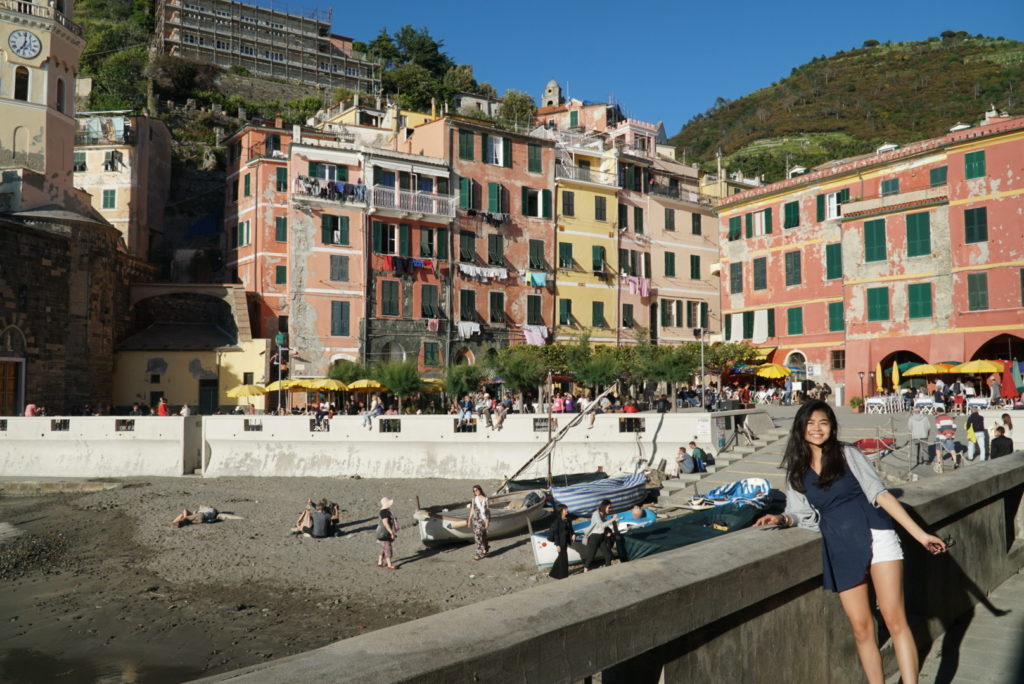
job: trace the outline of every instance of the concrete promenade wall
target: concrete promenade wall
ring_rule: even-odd
[[[341,641],[313,651],[201,680],[209,682],[421,682],[572,682],[602,670],[604,684],[663,682],[805,682],[846,684],[863,681],[853,639],[837,598],[821,589],[820,537],[809,531],[748,529],[711,541],[531,589]],[[897,496],[937,534],[953,536],[958,542],[946,556],[933,557],[905,537],[907,607],[922,657],[951,624],[1024,565],[1023,459],[1009,456],[914,484]],[[887,672],[897,669],[888,643],[883,648]]]
[[[200,465],[201,449],[198,440],[202,418],[196,417],[102,417],[26,417],[0,419],[0,476],[79,477],[179,476],[190,473]]]

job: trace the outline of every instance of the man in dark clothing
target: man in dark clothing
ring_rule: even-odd
[[[332,527],[332,520],[331,515],[324,504],[321,503],[317,505],[316,509],[311,515],[311,526],[309,534],[315,538],[325,538],[331,535]]]
[[[1012,453],[1014,449],[1012,439],[1005,437],[1005,432],[1003,426],[995,426],[994,431],[996,436],[991,441],[990,447],[991,449],[991,458],[995,458],[1008,455]]]
[[[970,414],[967,418],[965,429],[969,427],[973,428],[974,440],[968,442],[968,460],[974,461],[975,456],[975,450],[979,452],[981,461],[986,460],[986,440],[987,436],[983,417],[980,413],[978,407],[973,406]]]

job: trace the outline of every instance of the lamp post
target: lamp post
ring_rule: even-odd
[[[868,375],[869,379],[869,388],[876,387],[875,371],[869,371]]]
[[[695,328],[693,331],[694,337],[699,340],[700,348],[700,354],[701,374],[700,378],[701,388],[701,409],[706,411],[705,383],[704,341],[708,331],[703,328]]]
[[[864,378],[865,374],[864,371],[859,371],[858,373],[860,381],[861,397],[863,400],[864,396]]]

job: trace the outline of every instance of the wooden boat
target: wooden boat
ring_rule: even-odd
[[[645,500],[648,494],[648,476],[644,473],[631,474],[568,487],[551,487],[551,496],[554,502],[565,504],[572,515],[589,517],[603,499],[609,499],[612,504],[612,512],[616,513],[629,510],[632,506]]]
[[[564,487],[597,481],[608,478],[608,473],[599,470],[594,472],[556,475],[552,476],[551,486]],[[509,492],[530,489],[548,489],[547,477],[530,479],[516,480],[508,480],[507,486]]]
[[[526,530],[529,523],[547,515],[548,511],[544,507],[546,498],[544,490],[536,489],[515,492],[488,497],[491,515],[488,530],[488,538],[496,538],[514,535]],[[470,506],[469,501],[455,504],[433,506],[417,510],[414,517],[418,525],[421,541],[425,544],[436,544],[455,543],[473,540],[473,533],[468,521]]]
[[[713,508],[658,522],[628,535],[623,535],[618,546],[620,555],[623,560],[633,560],[715,537],[750,526],[763,514],[763,510],[755,505],[740,503],[728,503]]]
[[[543,568],[552,566],[557,556],[556,546],[547,539],[548,530],[539,531],[531,531],[531,546],[537,567]],[[582,536],[592,520],[588,518],[582,518],[573,522],[574,536],[567,553],[569,565],[581,563],[585,547]],[[635,529],[650,526],[656,521],[656,516],[653,510],[645,509],[643,518],[637,520],[628,512],[619,516],[617,523],[618,532],[625,534]]]

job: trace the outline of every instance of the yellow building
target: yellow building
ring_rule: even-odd
[[[414,128],[437,118],[437,111],[432,114],[400,109],[395,105],[380,106],[379,100],[369,103],[362,101],[359,94],[355,94],[351,101],[343,101],[334,106],[316,113],[316,124],[329,130],[331,124],[342,126],[362,126],[393,131],[401,129]]]
[[[616,344],[619,340],[621,327],[631,324],[619,317],[618,286],[617,181],[614,157],[606,151],[601,138],[559,130],[555,172],[557,203],[556,255],[558,268],[555,284],[556,313],[555,342],[573,340],[586,333],[594,343]]]

